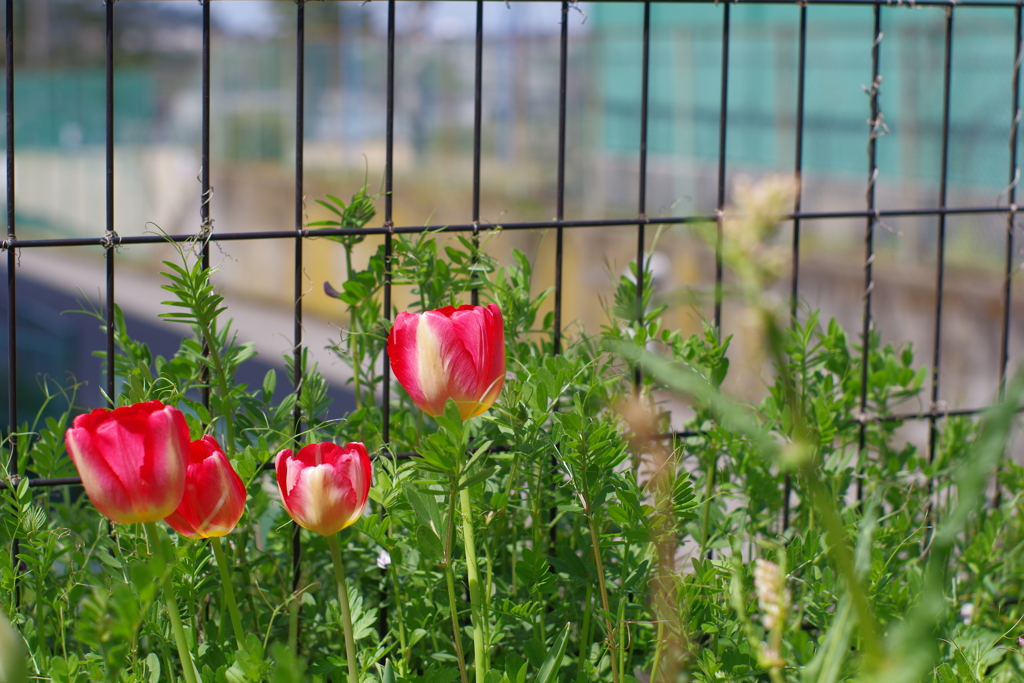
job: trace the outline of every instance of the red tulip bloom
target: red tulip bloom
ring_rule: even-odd
[[[304,528],[325,536],[330,536],[353,524],[360,518],[367,502],[372,476],[372,468],[366,448],[362,443],[354,442],[342,447],[332,443],[320,443],[307,445],[296,454],[290,449],[281,450],[276,457],[277,480],[285,508],[292,519]]]
[[[83,485],[90,499],[99,511],[114,522],[125,523],[153,522],[171,514],[180,502],[184,493],[190,438],[188,427],[181,412],[158,401],[151,401],[109,410],[100,408],[76,417],[65,437],[67,449],[82,479]]]
[[[237,524],[244,510],[246,495],[245,487],[214,437],[207,435],[191,443],[185,482],[185,494],[177,508],[165,521],[178,532],[190,538],[207,538],[223,536],[231,532]]]
[[[423,313],[399,313],[388,337],[388,354],[393,372],[416,405],[430,416],[442,415],[447,399],[452,399],[458,407],[463,420],[482,414],[494,403],[502,387],[505,374],[505,346],[503,321],[499,307],[490,303],[487,307],[466,305],[455,308],[451,306]]]

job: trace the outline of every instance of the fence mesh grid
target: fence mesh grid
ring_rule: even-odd
[[[941,400],[941,363],[948,216],[995,214],[1006,218],[998,381],[1000,393],[1006,382],[1010,355],[1011,303],[1015,253],[1016,187],[1019,177],[1017,143],[1020,118],[1020,75],[1024,44],[1022,37],[1022,1],[998,0],[964,1],[922,0],[906,3],[883,0],[803,0],[799,3],[793,174],[800,181],[804,160],[808,12],[825,14],[839,6],[867,6],[873,11],[873,33],[863,37],[871,52],[870,115],[867,121],[867,189],[864,210],[803,212],[799,188],[788,220],[792,225],[791,316],[796,322],[800,295],[801,224],[805,221],[862,219],[865,223],[861,323],[861,376],[859,450],[864,452],[868,423],[919,419],[929,424],[928,455],[933,458],[938,434],[936,424],[946,416],[977,414],[981,409],[943,410]],[[384,210],[383,224],[377,227],[317,229],[316,235],[383,235],[385,253],[384,316],[392,312],[391,256],[393,235],[431,231],[471,233],[475,242],[482,231],[554,229],[554,351],[560,353],[562,340],[563,234],[566,229],[611,228],[636,231],[638,273],[644,270],[646,226],[710,222],[717,223],[714,293],[714,325],[721,328],[723,295],[722,230],[728,175],[726,160],[729,126],[730,14],[733,3],[726,0],[676,0],[674,4],[715,4],[721,13],[720,98],[717,141],[716,214],[647,217],[648,140],[651,27],[651,4],[673,4],[673,0],[643,1],[640,106],[638,201],[636,218],[565,219],[567,54],[570,37],[568,18],[576,3],[561,2],[558,74],[558,140],[555,220],[484,224],[480,217],[484,15],[487,5],[504,5],[504,0],[467,0],[465,12],[475,12],[472,172],[472,209],[468,222],[438,228],[396,225],[393,221],[394,192],[396,0],[387,0]],[[303,359],[303,247],[311,234],[304,222],[303,176],[305,49],[305,0],[295,0],[295,35],[296,41],[294,230],[214,233],[211,211],[210,156],[210,106],[211,0],[197,0],[202,7],[200,229],[198,234],[119,236],[114,223],[114,28],[117,0],[105,0],[106,134],[105,148],[106,228],[103,234],[88,238],[18,239],[15,217],[15,129],[14,0],[5,0],[7,236],[2,245],[7,257],[7,337],[8,341],[9,477],[0,486],[16,486],[21,480],[17,455],[17,258],[18,250],[53,247],[101,247],[106,255],[105,317],[107,359],[114,358],[114,316],[117,246],[199,240],[204,267],[209,267],[209,242],[243,240],[292,241],[294,252],[294,342],[295,391],[300,391]],[[910,7],[937,7],[945,9],[942,84],[941,162],[937,203],[927,208],[878,209],[875,198],[879,173],[875,146],[884,126],[878,99],[883,71],[880,59],[885,16]],[[868,408],[868,338],[874,328],[873,310],[875,231],[884,218],[925,217],[934,219],[936,232],[934,325],[932,337],[930,407],[916,413],[870,414]],[[1012,65],[1012,77],[1006,94],[1009,164],[1005,205],[947,206],[950,138],[950,113],[955,16],[980,8],[999,11],[1015,27],[1013,45],[1006,45],[1006,62]],[[389,444],[390,368],[386,355],[382,360],[382,436]],[[31,488],[81,484],[78,476],[54,479],[29,479]],[[292,525],[293,581],[299,581],[299,526]],[[106,363],[106,396],[116,397],[114,363]],[[790,482],[786,476],[783,525],[788,526]],[[744,5],[793,5],[781,0],[744,0]],[[637,299],[642,301],[644,279],[637,277]],[[296,404],[294,419],[298,423],[303,419]]]

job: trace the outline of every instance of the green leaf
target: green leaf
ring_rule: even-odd
[[[554,641],[551,648],[539,669],[536,679],[536,683],[551,683],[556,680],[558,671],[561,665],[568,639],[571,623],[567,623],[561,633]]]
[[[148,679],[149,683],[159,683],[160,681],[161,667],[160,660],[156,653],[150,653],[146,658],[145,662],[149,673]]]
[[[531,666],[538,669],[543,663],[547,654],[543,643],[536,638],[532,638],[525,644],[525,653]]]
[[[444,553],[443,546],[439,537],[434,531],[425,525],[422,524],[417,527],[416,536],[416,540],[417,546],[422,553],[432,560],[437,561],[442,560]]]
[[[485,480],[495,473],[499,469],[496,467],[491,467],[476,474],[468,478],[464,478],[460,483],[458,487],[459,490],[471,487],[480,482]]]
[[[444,528],[440,510],[434,495],[422,493],[411,486],[405,486],[406,497],[420,522],[430,528],[435,536],[440,538]]]

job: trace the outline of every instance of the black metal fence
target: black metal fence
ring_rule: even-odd
[[[804,117],[808,11],[825,14],[835,7],[855,5],[873,7],[874,31],[863,39],[871,47],[870,114],[867,125],[866,206],[860,211],[803,212],[799,192],[788,220],[792,222],[791,312],[795,320],[800,292],[801,223],[808,220],[864,220],[863,299],[861,337],[865,341],[873,329],[873,267],[876,229],[886,217],[932,217],[937,234],[934,321],[929,409],[915,413],[880,415],[868,413],[868,343],[862,343],[859,447],[863,452],[867,424],[880,421],[919,420],[930,423],[929,458],[935,453],[938,421],[950,415],[973,415],[981,409],[941,410],[941,365],[947,216],[993,214],[1006,217],[1005,261],[999,359],[999,391],[1007,379],[1015,248],[1016,187],[1019,177],[1017,139],[1020,117],[1020,76],[1022,57],[1022,0],[891,2],[887,0],[802,0],[799,6],[797,87],[793,173],[800,178],[804,161]],[[884,19],[888,13],[906,11],[908,5],[946,8],[942,92],[941,160],[937,204],[929,208],[877,209],[875,199],[878,174],[876,142],[883,125],[879,107],[880,58]],[[1010,149],[1006,206],[947,206],[954,17],[981,8],[997,11],[1015,26],[1013,45],[1006,44],[1006,62],[1012,65],[1012,80],[1005,100]],[[645,227],[652,224],[718,222],[714,298],[714,323],[719,327],[722,319],[723,279],[721,244],[728,172],[725,153],[729,139],[730,12],[734,3],[727,0],[682,0],[691,4],[715,4],[722,14],[720,104],[718,120],[717,211],[714,215],[682,215],[653,218],[647,216],[648,143],[651,5],[669,1],[643,2],[640,132],[637,149],[639,168],[637,217],[624,219],[565,219],[567,49],[570,38],[568,17],[575,3],[562,1],[558,85],[558,150],[555,219],[550,221],[503,223],[501,230],[554,229],[554,351],[561,350],[563,276],[563,234],[565,230],[607,227],[636,231],[638,267],[642,269],[645,256]],[[15,486],[19,481],[16,433],[18,399],[17,250],[66,246],[103,248],[106,258],[106,350],[108,359],[114,357],[114,306],[116,299],[116,247],[123,244],[163,243],[168,237],[153,235],[119,237],[114,222],[114,32],[117,0],[106,0],[106,232],[91,238],[19,239],[15,217],[16,192],[14,24],[14,0],[6,0],[6,133],[7,235],[2,245],[7,257],[7,309],[10,478],[0,486]],[[201,224],[199,233],[169,237],[178,243],[199,238],[204,266],[209,264],[209,242],[236,240],[290,240],[294,250],[294,356],[297,391],[303,363],[303,250],[310,233],[304,225],[303,187],[304,91],[304,0],[295,2],[296,48],[294,230],[219,233],[212,231],[210,169],[210,0],[199,0],[202,10]],[[316,235],[383,235],[385,247],[384,313],[391,315],[392,290],[389,271],[393,235],[426,231],[426,227],[394,225],[393,204],[403,198],[393,194],[395,96],[396,0],[387,0],[386,133],[383,225],[360,229],[320,229]],[[484,13],[487,5],[504,4],[498,0],[466,0],[466,12],[476,12],[472,208],[466,222],[443,227],[444,232],[478,233],[496,227],[481,222],[480,203]],[[389,442],[390,369],[386,357],[382,360],[383,439]],[[78,477],[29,480],[29,487],[46,487],[81,483]],[[114,363],[106,363],[106,395],[115,396]],[[744,4],[794,4],[783,0],[744,0]],[[298,580],[298,533],[293,534],[295,576]],[[643,278],[638,278],[637,297],[643,297]]]

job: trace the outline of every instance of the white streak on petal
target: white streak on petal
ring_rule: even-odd
[[[426,403],[431,404],[441,396],[446,396],[448,388],[448,379],[443,360],[439,337],[430,329],[431,323],[427,315],[423,315],[416,328],[416,359],[419,387]]]
[[[319,465],[306,468],[303,483],[306,495],[304,514],[306,527],[319,533],[323,533],[322,529],[332,526],[337,523],[329,518],[337,514],[337,507],[341,498],[339,489],[332,480],[331,474],[332,466],[328,465]]]

